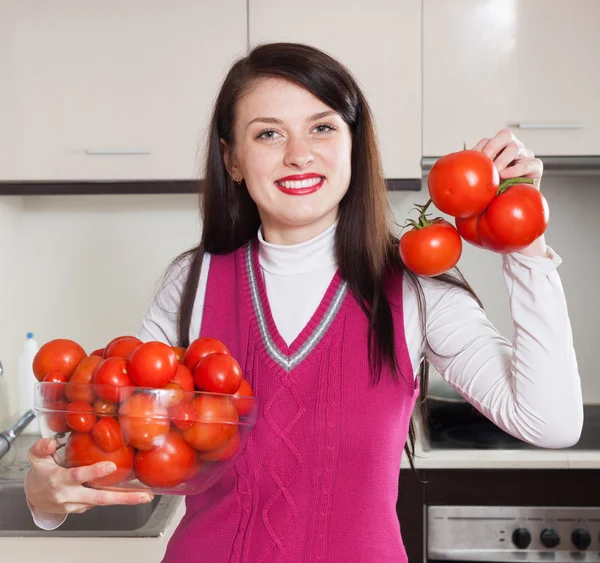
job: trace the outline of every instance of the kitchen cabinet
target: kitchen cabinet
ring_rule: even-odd
[[[421,178],[421,0],[373,0],[366,3],[361,0],[307,0],[301,3],[290,0],[249,0],[249,39],[250,47],[262,42],[281,41],[303,42],[322,49],[345,64],[356,78],[362,88],[374,115],[386,178]]]
[[[600,66],[597,61],[600,48],[598,25],[600,18],[600,3],[595,0],[578,0],[567,3],[556,0],[453,0],[423,0],[423,154],[428,158],[463,149],[463,140],[471,147],[481,138],[491,136],[507,126],[537,155],[600,155]]]
[[[2,70],[0,146],[10,148],[10,157],[0,161],[0,179],[4,182],[49,182],[53,192],[52,182],[168,180],[190,180],[199,177],[203,160],[201,149],[215,95],[231,63],[247,51],[247,13],[245,0],[229,0],[222,2],[181,2],[174,4],[157,0],[125,2],[114,0],[96,3],[60,0],[49,3],[41,0],[22,0],[18,2],[3,2],[0,8],[0,60]],[[62,185],[62,193],[68,193],[68,186]],[[10,118],[5,128],[5,116]]]

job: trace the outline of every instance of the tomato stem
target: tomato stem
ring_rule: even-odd
[[[467,143],[463,141],[463,150],[467,150],[466,144]]]
[[[419,216],[417,222],[413,220],[409,219],[408,222],[416,229],[424,228],[432,224],[432,221],[427,218],[429,214],[425,213],[431,204],[433,200],[429,199],[426,204],[414,204],[416,209],[419,211]]]
[[[519,184],[533,184],[533,178],[518,177],[520,178],[512,178],[504,180],[500,185],[496,195],[499,195],[505,192],[509,188],[514,185]]]

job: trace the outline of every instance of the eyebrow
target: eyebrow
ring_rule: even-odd
[[[257,122],[266,123],[281,124],[284,122],[278,118],[270,117],[258,117],[248,122],[247,128],[253,123]],[[328,110],[326,111],[317,113],[310,116],[306,119],[306,122],[310,122],[318,120],[331,115],[338,113],[332,110]]]

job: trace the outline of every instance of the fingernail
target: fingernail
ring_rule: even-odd
[[[103,465],[102,469],[104,474],[108,474],[113,472],[116,470],[116,466],[115,464],[111,462],[107,462],[107,463]]]
[[[142,495],[138,497],[137,502],[138,503],[144,503],[149,502],[151,501],[153,497],[150,495]]]
[[[41,441],[41,448],[45,450],[48,448],[51,440],[47,438],[46,438]]]

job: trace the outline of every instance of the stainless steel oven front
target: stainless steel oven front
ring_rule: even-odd
[[[450,506],[436,505],[426,507],[426,560],[430,563],[437,561],[472,562],[526,562],[530,563],[567,562],[582,562],[589,563],[600,562],[600,507],[579,507],[557,506],[532,507],[510,506]]]

